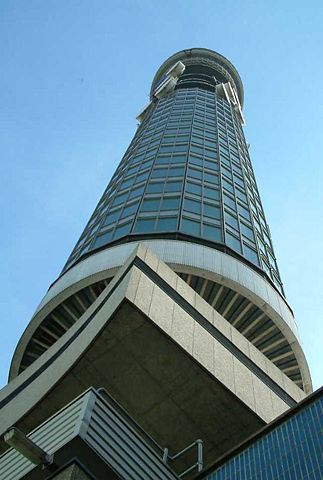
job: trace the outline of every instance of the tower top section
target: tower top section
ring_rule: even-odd
[[[203,48],[192,48],[183,50],[176,53],[167,59],[159,68],[153,80],[150,93],[152,99],[155,90],[168,72],[177,62],[182,62],[185,66],[192,78],[190,79],[186,74],[185,83],[188,84],[191,79],[191,83],[195,80],[207,82],[211,80],[225,83],[230,82],[237,92],[241,106],[243,106],[244,93],[242,81],[238,72],[230,61],[220,54],[212,50]]]

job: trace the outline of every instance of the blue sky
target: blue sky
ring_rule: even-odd
[[[323,383],[323,316],[321,307],[323,287],[322,244],[323,167],[322,156],[323,110],[322,67],[323,49],[323,3],[319,1],[300,1],[162,0],[119,0],[5,0],[0,3],[0,110],[1,238],[1,293],[2,333],[0,341],[0,387],[6,383],[10,362],[16,343],[49,285],[58,275],[135,131],[137,114],[146,103],[151,81],[156,70],[167,57],[183,48],[202,47],[213,49],[226,56],[238,69],[245,87],[245,131],[267,219],[270,226],[277,258],[287,297],[294,311],[316,389]]]

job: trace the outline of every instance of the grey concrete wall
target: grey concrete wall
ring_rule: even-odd
[[[75,464],[72,464],[62,471],[53,477],[56,480],[92,480],[92,478],[87,475],[83,470],[81,470],[79,466]]]

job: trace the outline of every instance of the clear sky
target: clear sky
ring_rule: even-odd
[[[1,287],[0,386],[5,384],[12,355],[17,342],[47,288],[58,275],[135,131],[137,114],[146,103],[151,81],[157,68],[168,56],[184,48],[203,47],[215,50],[227,57],[238,69],[245,87],[245,131],[262,199],[287,297],[294,311],[316,389],[323,383],[323,292],[322,239],[323,171],[322,163],[323,106],[323,1],[290,0],[162,0],[1,0],[0,5],[0,72]]]

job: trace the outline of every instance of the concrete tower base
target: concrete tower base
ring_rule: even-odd
[[[264,356],[147,247],[140,245],[97,299],[79,320],[63,336],[26,370],[2,390],[0,402],[4,411],[0,425],[0,434],[14,424],[26,432],[33,429],[89,387],[106,389],[149,435],[173,454],[201,437],[204,444],[204,460],[206,465],[299,401],[305,393],[286,377]],[[186,461],[192,463],[190,456],[177,467],[183,470]]]

